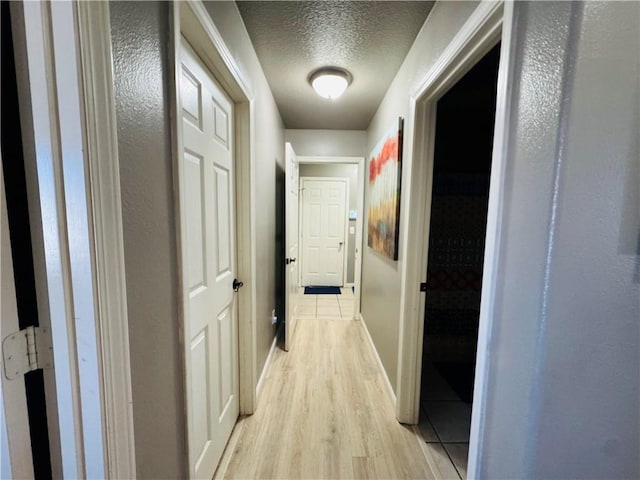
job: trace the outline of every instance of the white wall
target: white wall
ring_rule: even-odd
[[[366,156],[367,136],[366,131],[352,130],[305,130],[287,129],[285,132],[285,141],[291,143],[297,155],[304,156]]]
[[[186,460],[181,349],[178,342],[178,273],[174,218],[170,124],[169,59],[169,3],[145,2],[110,2],[123,215],[129,326],[130,332],[134,425],[135,429],[137,474],[138,478],[185,478]],[[277,165],[283,165],[284,133],[282,122],[234,2],[207,3],[208,10],[242,72],[250,81],[250,88],[255,99],[256,154],[257,260],[257,356],[259,373],[263,366],[274,335],[270,313],[275,304],[275,174]]]
[[[478,478],[638,478],[640,474],[640,270],[639,266],[640,196],[640,84],[640,4],[636,2],[532,3],[515,3],[514,77],[510,113],[509,148],[506,161],[500,247],[497,251],[498,278],[487,360],[486,407],[484,421],[479,447]]]
[[[400,116],[405,117],[405,132],[411,128],[408,121],[409,113],[409,95],[423,78],[477,5],[472,2],[444,2],[436,3],[385,96],[367,131],[367,153],[373,149],[381,137]],[[400,291],[402,266],[401,262],[392,261],[372,251],[367,245],[367,187],[365,187],[365,210],[364,227],[362,301],[362,314],[392,386],[396,389],[400,301]],[[410,139],[404,138],[403,162],[410,156]],[[407,203],[401,200],[401,217],[410,214]],[[403,175],[401,191],[406,191],[410,180]],[[400,230],[400,248],[402,248],[405,232]]]

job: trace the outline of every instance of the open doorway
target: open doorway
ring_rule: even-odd
[[[421,429],[426,442],[450,458],[461,478],[465,478],[468,452],[483,271],[483,265],[496,104],[498,67],[500,50],[499,43],[487,54],[437,102],[432,191],[429,235],[423,346],[420,417]]]
[[[300,285],[304,285],[302,300],[309,300],[302,306],[299,313],[301,317],[317,315],[324,307],[328,307],[324,303],[331,301],[333,311],[338,307],[342,318],[359,318],[360,308],[361,255],[362,241],[362,216],[364,200],[364,157],[322,157],[308,156],[298,157],[300,178],[300,260]],[[327,215],[332,208],[338,216],[335,222],[336,230],[344,231],[339,239],[333,239],[334,247],[340,250],[342,254],[339,258],[342,263],[339,278],[332,282],[320,283],[316,281],[309,283],[309,276],[302,278],[314,257],[308,251],[305,259],[305,244],[305,225],[309,225],[309,219],[315,225],[320,223],[308,217],[312,209],[305,203],[306,193],[305,188],[321,185],[334,186],[334,198],[331,202],[336,203],[339,192],[344,191],[344,205],[325,208]],[[308,304],[312,297],[318,297],[316,308]],[[309,288],[319,286],[321,289]],[[329,197],[331,192],[326,192]]]
[[[306,286],[313,285],[351,287],[355,284],[355,259],[356,215],[349,216],[349,212],[357,212],[357,196],[358,164],[300,164],[300,182],[301,192],[300,197],[301,233],[301,285]],[[332,254],[322,261],[322,257],[312,252],[324,250]],[[327,227],[316,231],[315,226]]]

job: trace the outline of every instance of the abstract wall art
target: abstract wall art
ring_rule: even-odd
[[[384,135],[369,156],[368,227],[368,246],[377,252],[393,260],[398,260],[398,246],[400,199],[402,147],[403,135],[403,119],[399,118],[394,124]]]

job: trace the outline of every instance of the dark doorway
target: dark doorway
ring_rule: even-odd
[[[437,102],[434,166],[428,257],[426,303],[424,324],[423,371],[421,386],[421,423],[425,440],[437,444],[450,458],[460,476],[464,477],[466,472],[477,342],[489,189],[495,116],[500,45],[487,54]]]

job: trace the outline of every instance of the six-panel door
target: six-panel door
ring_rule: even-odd
[[[182,49],[182,68],[180,82],[180,98],[182,109],[183,144],[180,191],[183,262],[183,282],[185,289],[185,318],[189,460],[191,476],[198,478],[212,477],[237,418],[239,410],[238,391],[237,328],[233,287],[235,260],[234,178],[233,171],[233,105],[192,49],[183,38]]]
[[[302,243],[303,253],[302,276],[302,285],[329,286],[342,286],[344,282],[343,275],[344,271],[345,239],[345,225],[347,216],[346,205],[346,197],[347,185],[345,180],[319,179],[313,179],[303,178],[302,199],[303,204],[302,221]]]

